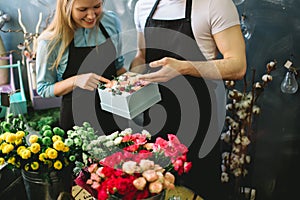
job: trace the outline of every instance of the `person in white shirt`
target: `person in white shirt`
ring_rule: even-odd
[[[246,72],[246,54],[244,38],[241,32],[239,16],[236,7],[231,0],[139,0],[136,4],[134,17],[138,36],[138,48],[137,53],[131,64],[130,70],[139,73],[146,73],[138,77],[142,80],[161,83],[160,90],[163,100],[159,103],[164,109],[167,114],[167,118],[163,127],[156,136],[166,137],[167,133],[178,133],[182,119],[181,100],[176,98],[176,91],[181,89],[184,94],[185,90],[180,82],[180,78],[184,77],[192,87],[198,100],[198,105],[188,105],[195,108],[195,113],[200,108],[201,121],[191,119],[190,125],[195,123],[198,128],[195,138],[189,147],[189,156],[193,163],[192,171],[182,178],[182,183],[206,199],[220,199],[220,177],[220,152],[217,144],[206,157],[200,159],[198,155],[200,147],[208,128],[213,111],[211,107],[217,97],[212,97],[208,91],[207,80],[239,80],[243,78]],[[151,121],[146,111],[144,117],[144,126],[148,125]],[[187,136],[193,133],[183,133]]]

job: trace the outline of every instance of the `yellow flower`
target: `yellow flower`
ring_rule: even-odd
[[[45,164],[47,164],[49,169],[50,168],[51,168],[53,163],[51,162],[53,161],[47,160],[46,159]]]
[[[53,136],[52,137],[52,141],[55,142],[58,140],[62,141],[62,138],[60,136],[56,135],[55,135]]]
[[[25,171],[28,171],[30,166],[28,162],[24,167]]]
[[[20,168],[21,167],[21,163],[19,161],[14,165],[18,168]]]
[[[15,147],[11,144],[7,144],[6,142],[6,146],[5,144],[2,149],[2,153],[7,154],[11,152],[14,148]]]
[[[7,132],[6,132],[0,135],[0,137],[1,140],[6,140],[6,136],[11,133]]]
[[[61,140],[56,140],[53,144],[53,146],[56,150],[61,151],[63,150],[65,145],[64,144]]]
[[[41,153],[39,156],[39,160],[44,162],[47,158],[48,158],[46,153]]]
[[[39,163],[35,161],[36,162],[32,162],[31,165],[30,165],[33,170],[37,170],[39,167]]]
[[[20,155],[22,158],[23,159],[27,159],[31,157],[31,151],[27,149],[24,149],[20,151]]]
[[[56,150],[54,149],[49,148],[46,150],[47,156],[51,159],[56,159],[58,154]]]
[[[19,148],[18,146],[17,153],[18,155],[22,155],[21,154],[20,152],[25,149],[27,148],[24,146],[20,146]]]
[[[38,136],[36,135],[31,135],[29,138],[29,142],[32,144],[37,142],[38,140]]]
[[[31,152],[35,154],[39,152],[40,150],[40,144],[38,143],[33,143],[30,147]]]
[[[55,169],[60,170],[62,167],[62,162],[58,160],[56,161],[55,161],[54,165],[53,165]]]
[[[15,157],[10,157],[7,161],[7,163],[13,164],[14,166],[16,159]]]
[[[23,131],[17,131],[16,134],[15,134],[17,139],[21,139],[25,136],[25,132]]]
[[[16,139],[15,141],[15,145],[17,145],[17,146],[21,144],[22,144],[22,139]]]
[[[14,143],[16,139],[17,139],[15,134],[11,133],[8,133],[6,137],[6,142],[10,143]]]
[[[69,152],[70,149],[69,146],[67,146],[65,145],[62,151],[65,152]]]
[[[5,159],[1,157],[0,158],[0,165],[3,165],[5,163]]]

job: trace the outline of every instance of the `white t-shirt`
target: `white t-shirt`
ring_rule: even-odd
[[[215,59],[218,53],[216,45],[213,38],[213,34],[220,32],[232,26],[237,25],[240,23],[238,12],[232,0],[193,0],[192,4],[191,19],[192,27],[195,38],[198,45],[203,54],[207,60]],[[184,18],[185,14],[186,0],[161,0],[154,14],[153,19],[162,19],[167,20]],[[147,18],[149,15],[156,1],[157,0],[139,0],[136,4],[135,10],[134,17],[136,28],[138,32],[143,32]]]

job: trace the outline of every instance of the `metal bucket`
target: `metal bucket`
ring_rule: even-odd
[[[25,188],[28,200],[57,200],[58,197],[61,192],[67,192],[71,194],[72,183],[72,179],[71,170],[66,170],[65,170],[58,172],[52,171],[54,172],[48,173],[42,173],[27,171],[23,170],[21,171]]]

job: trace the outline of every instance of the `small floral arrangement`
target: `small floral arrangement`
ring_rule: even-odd
[[[114,95],[129,95],[135,92],[145,86],[149,84],[151,82],[146,81],[138,80],[137,76],[139,75],[136,73],[131,72],[127,72],[115,78],[110,82],[112,83],[108,84],[99,83],[98,88],[101,89],[105,90],[112,93]]]
[[[151,135],[145,129],[140,133],[132,133],[132,129],[128,128],[120,132],[116,132],[106,136],[101,136],[87,145],[87,151],[90,155],[90,161],[77,177],[75,182],[88,191],[96,198],[100,200],[108,199],[113,197],[127,200],[147,198],[159,194],[165,190],[174,188],[175,180],[174,172],[180,175],[189,171],[192,165],[192,162],[187,162],[186,155],[188,151],[187,147],[181,143],[175,135],[171,134],[168,135],[168,140],[158,137],[155,143],[150,143]]]
[[[226,81],[226,85],[228,89],[228,97],[229,101],[226,107],[228,113],[225,122],[225,131],[220,135],[224,145],[222,156],[222,163],[221,170],[222,168],[221,182],[229,182],[231,178],[234,179],[240,180],[248,174],[248,168],[251,162],[251,153],[249,148],[255,137],[252,125],[253,123],[254,115],[260,114],[260,108],[257,104],[258,99],[263,90],[272,79],[271,73],[276,67],[277,61],[272,61],[266,64],[266,74],[263,75],[260,82],[254,82],[255,72],[253,69],[252,82],[249,89],[246,81],[244,78],[244,90],[241,92],[234,88],[236,82],[232,81]]]
[[[82,150],[80,146],[75,143],[77,142],[65,137],[65,131],[58,127],[52,127],[49,125],[44,125],[40,131],[41,132],[29,132],[22,116],[16,117],[11,116],[5,121],[1,122],[0,135],[0,165],[6,164],[9,169],[22,169],[28,171],[33,171],[41,173],[49,173],[53,171],[60,171],[67,167],[75,166],[75,161],[81,158],[81,154]]]

